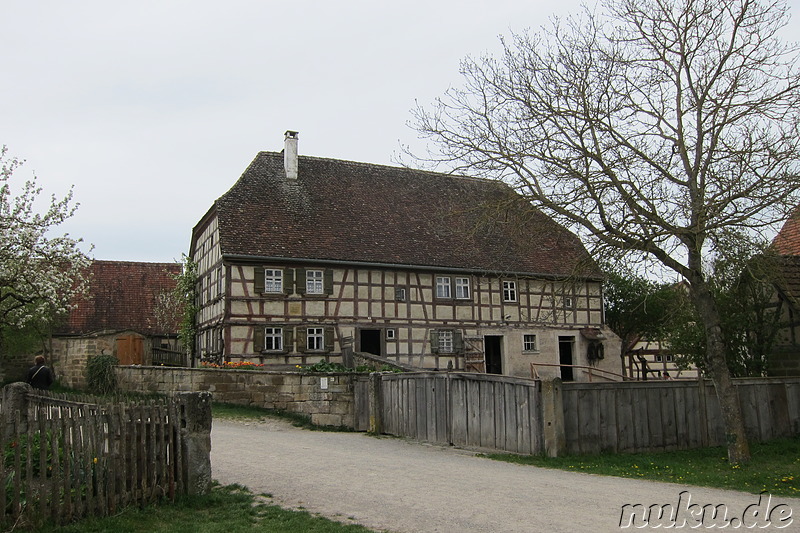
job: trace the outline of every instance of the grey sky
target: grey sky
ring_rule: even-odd
[[[46,194],[63,195],[73,183],[81,207],[63,229],[95,245],[94,258],[137,261],[172,261],[188,250],[191,229],[212,203],[232,185],[259,150],[281,150],[285,129],[300,130],[300,154],[387,164],[402,143],[413,143],[416,134],[405,125],[416,99],[425,104],[460,82],[457,65],[463,56],[498,50],[498,35],[545,24],[549,15],[576,13],[580,0],[465,0],[381,2],[376,0],[288,1],[56,1],[5,0],[0,21],[3,79],[0,85],[0,140],[12,155],[28,161],[15,176],[19,181],[35,172]],[[787,34],[794,40],[800,33],[800,15],[796,15]],[[800,7],[800,0],[789,1],[795,13]]]

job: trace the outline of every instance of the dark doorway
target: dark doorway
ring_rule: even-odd
[[[502,336],[485,336],[484,339],[485,361],[486,365],[486,373],[491,374],[502,374]]]
[[[573,365],[573,353],[574,337],[559,337],[559,357],[561,365]],[[561,366],[560,368],[562,381],[574,381],[573,367],[569,366]]]
[[[359,335],[359,351],[369,353],[380,356],[382,355],[381,348],[381,329],[361,329]]]

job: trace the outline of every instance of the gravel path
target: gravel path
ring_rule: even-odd
[[[759,503],[759,496],[745,493],[591,475],[510,464],[476,457],[474,452],[386,437],[377,438],[358,433],[314,432],[295,428],[283,421],[245,422],[214,420],[212,435],[212,476],[222,484],[239,483],[258,493],[269,493],[280,506],[304,509],[345,522],[355,522],[373,529],[400,532],[537,532],[618,531],[623,504],[678,504],[680,491],[689,491],[692,504],[726,504],[729,517],[740,517],[748,506]],[[774,498],[767,504],[765,497],[761,508],[776,509],[772,521],[779,519],[778,511],[796,511],[785,531],[800,531],[800,499]]]

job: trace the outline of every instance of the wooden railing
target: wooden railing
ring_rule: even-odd
[[[588,376],[588,381],[593,382],[595,377],[606,378],[602,381],[616,381],[620,380],[625,381],[631,379],[621,374],[590,366],[580,365],[574,365],[551,363],[530,363],[532,379],[541,379],[536,368],[537,366],[553,367],[567,367],[582,370],[584,374]]]
[[[153,347],[152,352],[152,366],[163,366],[186,367],[187,366],[187,354],[181,351]]]

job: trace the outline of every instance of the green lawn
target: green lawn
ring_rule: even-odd
[[[486,454],[488,458],[523,464],[603,475],[651,480],[730,489],[754,493],[766,491],[774,495],[800,497],[800,438],[778,440],[763,444],[751,443],[752,461],[744,466],[728,463],[726,450],[721,447],[658,453],[587,456],[570,456],[555,458],[506,454]]]
[[[372,531],[358,525],[340,523],[302,511],[287,510],[270,503],[269,495],[261,496],[252,495],[245,487],[233,485],[225,487],[215,486],[209,495],[204,496],[179,498],[174,504],[153,505],[142,509],[134,507],[126,508],[115,516],[103,518],[89,518],[68,526],[58,528],[50,526],[39,528],[36,533],[56,532],[63,533],[97,533],[113,531],[131,533],[219,533],[260,532],[309,532],[316,533],[367,532]]]

